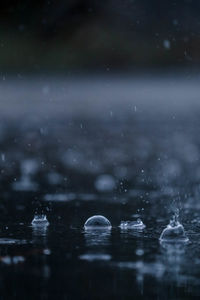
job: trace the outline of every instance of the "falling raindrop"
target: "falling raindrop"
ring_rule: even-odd
[[[112,226],[111,225],[110,221],[105,217],[101,215],[96,215],[94,216],[93,216],[88,219],[87,220],[84,225],[84,228],[87,229],[111,229]]]

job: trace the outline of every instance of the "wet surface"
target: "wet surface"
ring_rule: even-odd
[[[53,114],[49,112],[33,114],[31,110],[12,116],[6,113],[7,109],[1,111],[0,132],[0,181],[1,195],[0,210],[1,214],[0,225],[0,292],[2,299],[163,299],[192,299],[200,295],[200,262],[199,249],[200,241],[199,192],[200,168],[199,164],[200,152],[199,128],[200,124],[200,110],[192,105],[188,114],[178,110],[171,112],[160,109],[160,115],[155,112],[144,112],[142,108],[134,106],[134,100],[130,97],[131,110],[120,110],[114,106],[112,111],[105,105],[103,114],[98,114],[98,110],[92,114],[76,115],[70,112]],[[179,220],[184,226],[189,243],[160,243],[159,239],[162,232],[178,208],[180,213]],[[83,227],[86,220],[93,215],[103,215],[112,223],[112,229],[89,230]],[[137,221],[139,217],[147,227],[140,229],[130,229],[120,225],[121,221]],[[47,216],[48,223],[37,225],[31,224],[35,213]],[[55,107],[60,105],[54,102]]]

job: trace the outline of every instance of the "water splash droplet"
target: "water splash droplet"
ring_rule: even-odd
[[[177,210],[170,221],[170,222],[161,234],[160,239],[161,242],[179,243],[180,242],[188,242],[189,240],[185,233],[185,231],[183,225],[179,223],[178,218],[179,214],[178,210]]]
[[[87,220],[84,225],[84,228],[87,229],[111,229],[112,226],[111,225],[110,221],[105,217],[101,215],[96,215],[94,216],[93,216],[88,219]]]
[[[145,225],[139,217],[136,221],[121,221],[120,225],[119,227],[124,230],[133,229],[140,230],[145,228],[146,227]]]
[[[40,215],[35,215],[34,218],[31,223],[33,226],[48,226],[49,224],[49,223],[47,219],[46,215],[40,214],[42,215],[38,214]]]

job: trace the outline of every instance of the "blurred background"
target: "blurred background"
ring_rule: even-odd
[[[95,70],[99,72],[120,71],[132,71],[147,68],[166,68],[198,67],[200,62],[200,4],[198,0],[179,0],[175,1],[143,0],[99,0],[42,0],[38,1],[16,0],[9,0],[0,2],[0,72],[14,71],[21,72],[62,72]]]

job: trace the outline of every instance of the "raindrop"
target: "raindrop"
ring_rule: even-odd
[[[40,214],[42,215],[38,214],[40,215],[35,215],[34,218],[31,223],[33,226],[48,226],[49,224],[49,223],[47,219],[46,215]]]
[[[138,229],[140,230],[145,228],[146,227],[145,225],[139,217],[136,221],[121,221],[121,222],[119,227],[124,230],[129,229]]]
[[[175,214],[170,222],[167,226],[163,231],[160,237],[160,241],[163,242],[170,242],[174,243],[181,242],[188,242],[189,240],[185,233],[185,231],[183,225],[179,223],[178,218],[178,214]]]
[[[111,225],[110,221],[105,217],[101,215],[96,215],[94,216],[93,216],[88,219],[87,220],[84,225],[84,228],[87,229],[111,229],[112,226]]]

